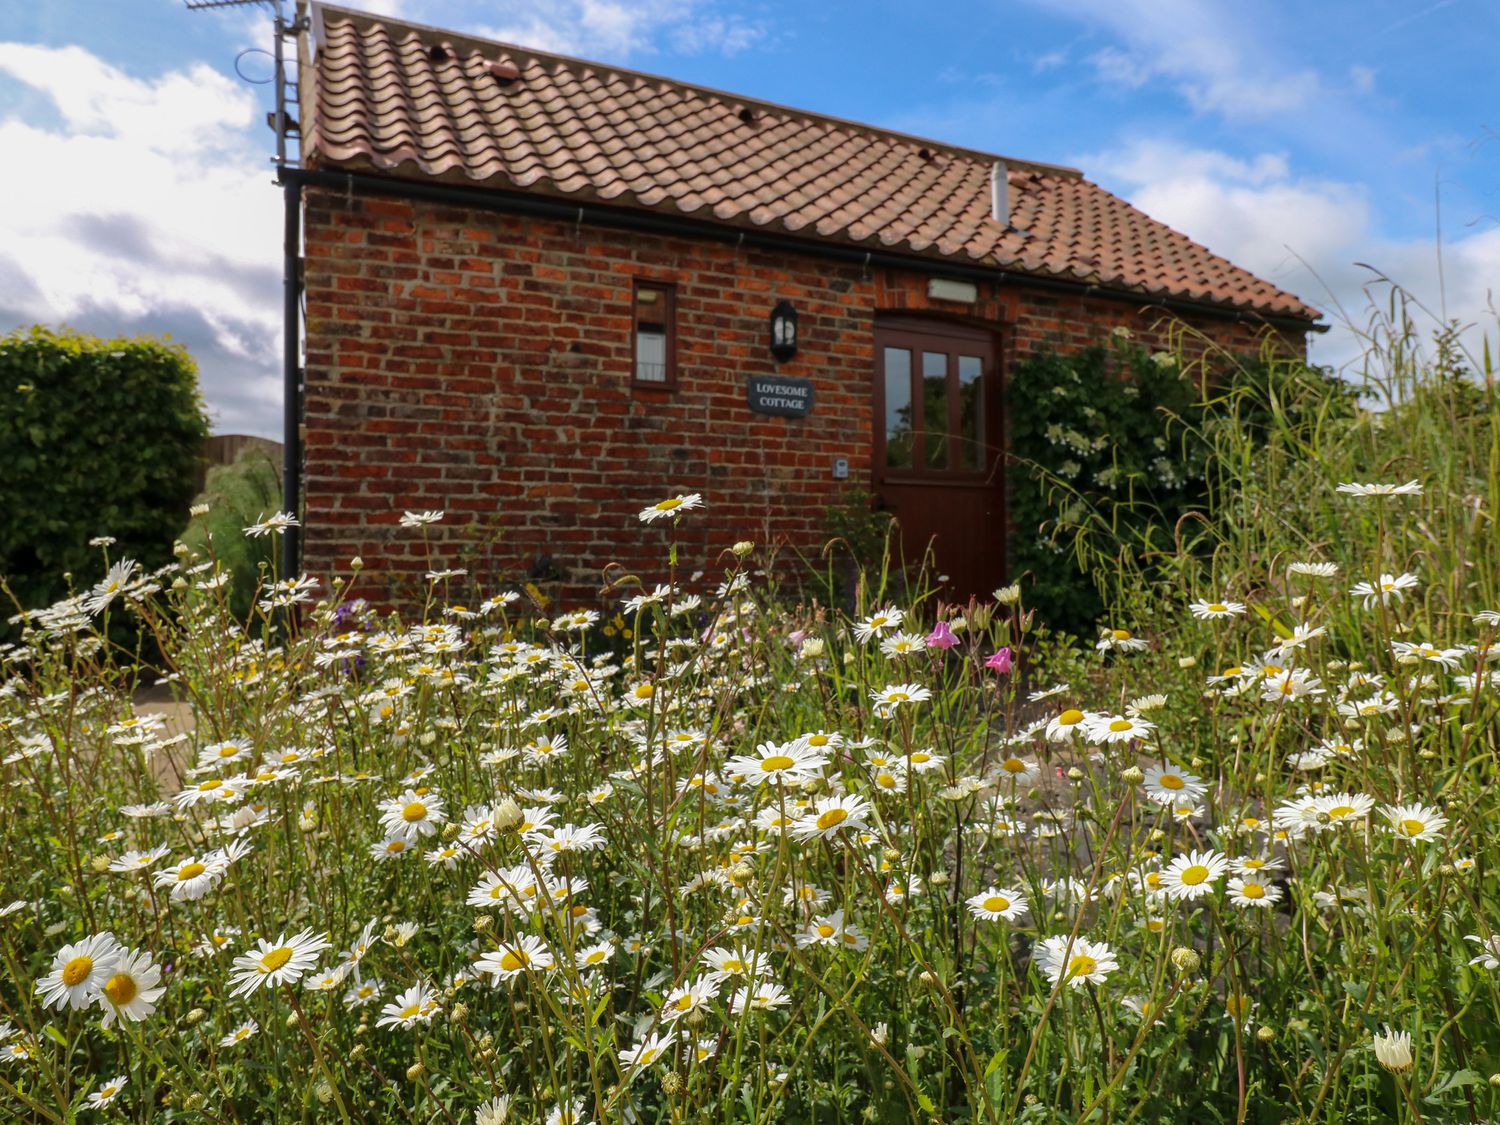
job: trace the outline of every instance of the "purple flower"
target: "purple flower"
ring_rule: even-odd
[[[1012,650],[1008,647],[1000,647],[985,663],[985,667],[991,669],[1002,675],[1008,675],[1012,669]]]
[[[957,645],[959,641],[946,621],[939,620],[926,639],[927,646],[947,650]]]

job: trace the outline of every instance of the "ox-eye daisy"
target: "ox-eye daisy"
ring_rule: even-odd
[[[127,1084],[127,1078],[123,1075],[117,1075],[99,1086],[89,1093],[86,1100],[89,1108],[94,1109],[100,1109],[107,1106],[115,1100]]]
[[[649,523],[661,518],[669,518],[674,517],[685,511],[696,509],[702,506],[702,497],[698,492],[689,494],[680,494],[660,501],[653,505],[641,510],[638,517],[641,522]]]
[[[1390,823],[1393,833],[1399,838],[1408,842],[1437,840],[1450,821],[1435,808],[1415,803],[1406,805],[1386,806],[1380,810]]]
[[[845,829],[861,829],[867,827],[866,815],[870,811],[868,802],[857,796],[842,795],[818,798],[805,817],[794,824],[792,830],[794,836],[800,840],[809,840],[820,837],[825,839],[835,837]]]
[[[145,951],[127,951],[122,954],[102,986],[98,1002],[105,1013],[102,1023],[108,1028],[118,1016],[133,1022],[142,1021],[156,1011],[156,1002],[166,990],[159,986],[162,971],[154,964],[151,954]]]
[[[1182,798],[1195,800],[1206,792],[1207,787],[1197,776],[1170,766],[1158,767],[1153,766],[1146,770],[1142,783],[1148,799],[1161,805],[1170,805]]]
[[[37,983],[36,992],[45,1007],[83,1009],[98,997],[122,955],[122,947],[110,931],[92,935],[80,942],[65,945],[54,957],[52,970]]]
[[[476,971],[493,976],[492,984],[498,985],[502,980],[509,980],[525,972],[549,970],[555,963],[553,954],[541,939],[531,935],[522,935],[515,942],[504,943],[481,956],[475,963]]]
[[[1231,877],[1226,886],[1230,904],[1243,908],[1267,908],[1276,904],[1283,897],[1280,887],[1263,881],[1257,876],[1249,877]]]
[[[263,986],[272,988],[296,981],[315,964],[319,953],[331,945],[326,935],[315,935],[309,928],[289,938],[284,932],[273,942],[258,938],[256,950],[235,958],[231,995],[248,994]]]
[[[972,914],[978,919],[989,921],[1012,921],[1028,912],[1028,903],[1023,893],[1017,890],[1005,889],[992,886],[986,890],[967,899],[967,904]]]
[[[1180,900],[1191,901],[1211,893],[1214,889],[1213,884],[1225,874],[1228,868],[1227,858],[1217,852],[1192,850],[1188,855],[1175,858],[1162,873],[1162,889],[1170,896]]]
[[[1103,984],[1109,973],[1117,969],[1118,965],[1111,947],[1106,943],[1090,941],[1081,937],[1052,936],[1044,939],[1037,947],[1035,955],[1036,964],[1054,986],[1064,982],[1071,987],[1081,987],[1084,983]]]

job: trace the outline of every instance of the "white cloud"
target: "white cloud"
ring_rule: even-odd
[[[7,179],[7,205],[0,213],[0,313],[8,319],[55,323],[66,321],[103,334],[171,331],[195,348],[207,398],[219,408],[217,429],[277,433],[281,195],[270,182],[268,130],[263,149],[255,145],[256,104],[252,92],[204,65],[192,65],[148,80],[129,76],[84,49],[0,43],[0,72],[50,100],[60,121],[51,125],[0,116],[0,146],[10,166],[27,172]]]
[[[683,54],[734,54],[767,37],[765,24],[735,15],[723,16],[699,0],[521,0],[509,6],[506,22],[476,28],[475,34],[551,52],[621,60],[669,45]]]
[[[1196,0],[1035,0],[1066,17],[1080,19],[1105,28],[1121,42],[1096,51],[1089,60],[1102,80],[1135,88],[1159,79],[1171,83],[1194,109],[1234,119],[1263,119],[1307,108],[1323,95],[1322,83],[1314,70],[1291,68],[1278,60],[1285,54],[1264,43],[1252,12],[1242,6],[1207,5]]]
[[[1378,233],[1376,212],[1363,187],[1343,181],[1297,176],[1282,153],[1262,153],[1249,158],[1157,141],[1138,141],[1114,150],[1078,157],[1079,163],[1138,207],[1225,257],[1325,310],[1332,330],[1313,343],[1313,360],[1340,368],[1352,362],[1361,350],[1355,329],[1365,322],[1369,309],[1368,286],[1377,295],[1384,293],[1372,268],[1404,288],[1440,319],[1446,291],[1446,317],[1474,327],[1464,338],[1471,349],[1477,348],[1479,331],[1495,328],[1490,288],[1500,276],[1500,227],[1493,226],[1444,241],[1440,275],[1436,242],[1428,240],[1393,240]]]

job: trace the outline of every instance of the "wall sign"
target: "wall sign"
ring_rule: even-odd
[[[747,380],[747,398],[750,409],[756,413],[782,416],[803,417],[810,413],[814,404],[814,388],[811,380],[778,376],[749,376]]]

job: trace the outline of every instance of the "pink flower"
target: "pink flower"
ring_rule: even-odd
[[[806,637],[806,631],[800,629],[793,632],[788,636],[788,640],[791,646],[799,649]]]
[[[1008,647],[1000,647],[985,663],[985,667],[992,669],[1001,675],[1008,675],[1012,669],[1012,650]]]
[[[939,620],[926,639],[927,646],[947,650],[957,645],[959,641],[946,621]]]

